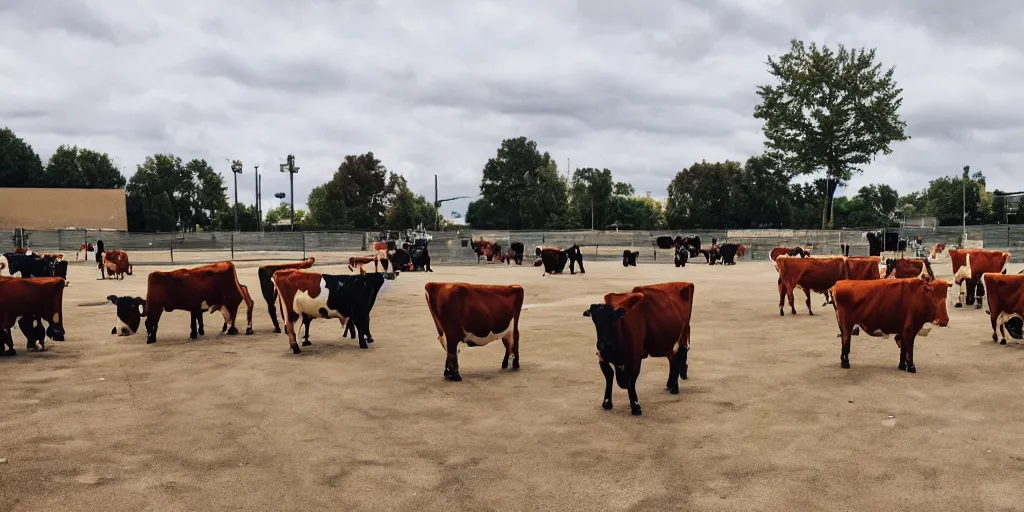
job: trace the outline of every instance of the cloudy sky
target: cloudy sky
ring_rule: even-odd
[[[433,174],[439,175],[442,197],[477,194],[482,166],[506,137],[528,136],[565,165],[607,167],[642,193],[662,196],[675,172],[698,160],[743,159],[762,150],[760,123],[752,117],[756,86],[769,80],[764,63],[768,55],[786,51],[790,38],[876,48],[883,64],[896,66],[896,78],[905,90],[903,111],[912,140],[895,146],[893,156],[879,158],[849,188],[881,180],[909,193],[936,176],[956,173],[966,163],[986,173],[991,188],[1024,189],[1024,87],[1024,3],[1000,0],[982,3],[914,0],[827,2],[807,0],[467,1],[355,0],[176,0],[0,0],[0,125],[10,126],[46,159],[60,143],[78,144],[110,153],[130,175],[146,155],[161,152],[204,158],[229,176],[227,158],[244,160],[240,199],[253,201],[253,163],[262,166],[266,195],[287,190],[287,177],[276,169],[289,152],[297,156],[296,203],[304,203],[310,189],[328,179],[344,155],[373,151],[389,169],[405,174],[413,190],[433,198]],[[468,199],[450,203],[443,209],[464,211]]]

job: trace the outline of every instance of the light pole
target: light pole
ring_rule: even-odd
[[[962,187],[963,195],[963,230],[962,241],[961,245],[966,246],[967,233],[966,224],[966,185],[969,174],[970,166],[964,166],[963,171]]]
[[[285,163],[280,164],[280,168],[281,172],[289,172],[290,192],[290,223],[291,221],[290,229],[294,232],[294,220],[295,222],[294,213],[294,185],[293,183],[294,175],[298,172],[299,168],[295,166],[295,159],[294,155],[289,154]]]
[[[255,191],[256,205],[256,215],[257,231],[261,231],[261,211],[260,192],[260,188],[259,165],[255,163],[254,168]]]
[[[237,183],[238,177],[242,172],[243,168],[241,161],[237,160],[233,160],[231,163],[231,169],[234,175],[234,193],[235,197],[234,214],[234,222],[235,232],[239,231],[238,212],[238,187]]]

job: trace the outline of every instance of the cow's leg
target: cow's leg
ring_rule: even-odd
[[[961,308],[965,302],[966,298],[965,281],[961,281],[959,285],[958,300],[954,305],[955,308]]]
[[[786,293],[786,289],[782,283],[781,278],[778,279],[779,303],[779,308],[780,316],[784,316],[784,308]]]
[[[446,379],[450,381],[458,382],[462,380],[459,370],[457,355],[458,342],[449,340],[444,374]]]
[[[302,346],[310,346],[311,344],[309,337],[309,328],[313,317],[310,316],[303,313],[301,317],[302,319],[304,330],[304,335],[302,343]]]
[[[354,322],[350,321],[346,323],[344,330],[343,337],[348,335],[350,339],[356,339],[356,327]]]
[[[804,291],[806,298],[806,304],[808,311],[809,315],[813,316],[813,312],[811,308],[811,294],[810,290],[806,289],[802,290]]]
[[[157,342],[157,336],[158,324],[164,308],[153,305],[152,308],[148,310],[148,314],[146,317],[145,324],[147,332],[147,344],[152,344]]]
[[[6,328],[0,329],[0,356],[12,356],[16,355],[16,351],[14,347],[12,332],[10,328],[4,327]]]
[[[513,343],[510,336],[505,336],[507,337],[502,338],[502,342],[505,348],[505,353],[501,365],[501,369],[507,369],[509,365],[509,361],[512,351]]]
[[[229,305],[224,306],[220,309],[225,319],[226,334],[231,335],[237,335],[239,332],[235,324],[240,304],[235,304],[233,307]]]
[[[990,307],[990,314],[991,326],[993,331],[992,338],[993,342],[999,341],[997,329],[997,323],[1000,330],[1004,326],[998,322],[998,313],[995,309]],[[1003,336],[1002,344],[1006,344],[1005,337],[1005,331],[1002,332]]]
[[[279,295],[278,303],[281,309],[284,322],[284,330],[288,338],[288,342],[293,354],[298,354],[302,352],[296,340],[296,329],[295,325],[300,317],[298,313],[293,311],[289,311],[284,308],[283,302]],[[307,335],[308,333],[308,324],[307,326]]]
[[[840,320],[841,352],[841,368],[848,369],[850,368],[849,354],[851,345],[852,331],[852,326],[846,325]]]
[[[668,356],[669,364],[669,373],[668,380],[666,384],[666,389],[672,394],[679,394],[678,381],[678,355],[681,350],[676,353],[676,354]]]
[[[348,320],[349,325],[354,324],[357,331],[357,336],[360,349],[368,349],[368,337],[369,339],[368,329],[369,317],[368,312],[364,313],[360,312],[355,314],[350,318]]]
[[[642,409],[637,396],[636,389],[636,382],[638,378],[639,372],[638,370],[634,370],[628,378],[629,385],[628,388],[628,397],[629,395],[631,414],[634,416],[638,416],[642,415]]]
[[[604,409],[609,410],[613,408],[612,396],[612,392],[614,373],[614,369],[611,363],[603,361],[599,361],[600,368],[605,377],[606,381],[605,391],[602,406]]]
[[[983,283],[981,279],[979,278],[976,285],[974,289],[975,297],[975,309],[981,309],[982,307],[985,296],[985,291]]]
[[[512,364],[512,368],[517,371],[520,367],[520,358],[519,353],[520,337],[520,333],[518,327],[518,318],[514,319],[515,323],[513,327],[513,342],[512,353],[513,357]]]
[[[273,333],[282,333],[281,328],[279,324],[276,312],[275,304],[277,296],[276,290],[274,290],[269,297],[265,293],[264,297],[267,303],[268,309],[268,314],[270,315],[274,329]]]
[[[202,311],[198,312],[194,311],[190,313],[190,339],[194,340],[198,338],[198,328],[199,322],[203,313]]]
[[[917,333],[915,332],[904,332],[903,337],[901,351],[905,355],[906,371],[909,373],[916,373],[916,368],[913,359],[913,354],[914,344]]]

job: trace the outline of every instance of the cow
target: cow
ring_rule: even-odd
[[[798,288],[802,289],[806,296],[806,303],[809,315],[813,315],[810,302],[810,292],[825,294],[839,281],[846,278],[847,274],[846,258],[810,258],[804,259],[785,257],[779,257],[775,263],[779,273],[778,286],[780,297],[779,308],[780,316],[784,316],[784,301],[788,298],[792,316],[796,314],[794,303],[794,290]]]
[[[674,249],[676,248],[674,239],[670,236],[658,236],[655,240],[655,247],[662,249]]]
[[[674,261],[675,267],[685,267],[690,255],[689,249],[685,246],[680,246],[674,249]]]
[[[374,263],[374,272],[379,272],[380,256],[376,254],[370,256],[358,256],[350,257],[348,261],[348,268],[351,272],[358,268],[360,273],[365,273],[363,266],[369,263]],[[293,268],[310,268],[308,267],[290,267]]]
[[[3,253],[3,260],[7,261],[8,272],[12,276],[20,273],[21,277],[25,278],[30,277],[59,277],[65,280],[65,287],[69,284],[67,280],[67,276],[68,262],[53,255],[49,255],[41,256],[30,252],[20,254],[12,253]]]
[[[536,251],[537,258],[543,263],[544,269],[542,276],[548,274],[561,274],[564,270],[566,263],[568,262],[571,276],[575,274],[575,266],[578,264],[581,274],[585,274],[582,254],[577,244],[573,244],[570,248],[562,250],[557,248],[537,246]]]
[[[368,349],[373,340],[369,325],[370,313],[378,294],[386,279],[384,273],[370,273],[355,275],[329,275],[293,269],[277,271],[272,278],[278,294],[278,308],[283,318],[290,348],[294,354],[302,353],[297,340],[295,325],[301,318],[306,328],[306,336],[301,346],[311,346],[308,336],[309,324],[313,318],[338,319],[347,334],[352,329],[358,332],[358,341],[360,349]]]
[[[937,243],[934,247],[932,251],[928,257],[933,260],[937,259],[940,254],[946,249],[946,245],[943,243]]]
[[[1014,275],[1008,275],[1000,273],[986,273],[982,275],[982,279],[988,303],[994,342],[998,340],[1000,344],[1005,345],[1007,330],[1013,339],[1024,339],[1024,283],[1024,271]],[[1001,339],[996,335],[1001,333]]]
[[[689,256],[694,257],[701,253],[701,240],[699,236],[687,237],[677,236],[674,240],[674,248],[685,247],[689,252]]]
[[[513,262],[518,265],[522,265],[524,259],[525,251],[524,244],[521,242],[511,242],[509,251],[503,258],[505,263],[509,265]]]
[[[779,256],[784,255],[791,257],[795,257],[806,258],[811,256],[811,251],[803,249],[802,247],[795,247],[791,248],[783,247],[776,247],[771,250],[769,254],[770,261],[775,262]]]
[[[106,270],[106,275],[111,276],[117,279],[123,279],[125,275],[129,276],[133,276],[133,268],[130,263],[126,252],[121,250],[107,250],[102,253],[102,268],[100,269],[101,277],[103,277],[103,271]]]
[[[639,254],[639,251],[629,251],[628,249],[623,251],[623,260],[622,262],[624,267],[635,266],[637,265],[637,258]]]
[[[640,374],[642,360],[648,356],[665,357],[669,360],[669,375],[666,387],[671,394],[679,394],[678,378],[687,379],[687,360],[690,344],[690,323],[694,293],[694,284],[685,282],[674,282],[634,287],[630,293],[607,293],[602,304],[592,304],[582,315],[591,318],[595,326],[597,337],[597,354],[600,366],[605,378],[605,391],[602,407],[607,410],[612,408],[612,378],[616,380],[619,387],[627,390],[632,415],[638,416],[643,413],[636,392],[636,382]]]
[[[902,257],[908,245],[908,239],[899,237],[898,233],[885,233],[877,230],[873,232],[865,232],[863,236],[867,239],[869,246],[869,256],[881,256],[882,252],[894,252],[897,257]]]
[[[478,264],[483,256],[486,260],[490,263],[497,254],[500,260],[501,249],[500,245],[494,242],[485,240],[481,237],[479,241],[470,240],[471,247],[478,257]]]
[[[859,256],[857,257],[843,257],[845,269],[845,274],[843,279],[852,280],[875,280],[881,278],[880,267],[880,257],[870,256]],[[834,303],[833,302],[831,291],[825,291],[825,301],[822,306]]]
[[[897,278],[907,278],[916,277],[929,280],[935,279],[935,275],[928,259],[914,259],[900,258],[898,259],[890,258],[886,260],[886,272],[883,278],[890,278],[890,276]]]
[[[221,262],[192,268],[151,272],[148,277],[146,298],[110,295],[106,298],[116,306],[115,327],[111,330],[111,335],[128,336],[137,332],[142,318],[144,317],[148,344],[156,343],[158,326],[162,313],[178,310],[191,312],[190,338],[194,340],[205,333],[202,315],[207,311],[213,313],[219,310],[225,319],[221,332],[230,335],[238,334],[236,322],[240,305],[243,301],[247,308],[245,335],[252,335],[252,302],[247,287],[239,283],[233,262]]]
[[[954,283],[959,286],[958,300],[953,306],[957,308],[973,304],[980,310],[982,306],[983,293],[977,294],[982,275],[986,273],[1002,273],[1005,269],[1011,256],[1008,252],[977,249],[951,249],[948,251],[954,275]]]
[[[92,252],[96,250],[92,243],[82,243],[76,253],[76,260],[77,262],[81,256],[81,260],[86,260],[88,252]]]
[[[709,264],[714,265],[718,259],[722,259],[722,265],[736,265],[736,258],[742,258],[748,248],[744,245],[740,244],[725,243],[727,244],[714,244]]]
[[[27,349],[45,350],[44,339],[37,334],[36,322],[46,322],[45,336],[55,341],[64,341],[65,337],[62,306],[65,283],[63,278],[55,277],[33,278],[13,278],[0,276],[0,339],[0,355],[11,356],[16,354],[11,333],[11,329],[17,322],[28,339]]]
[[[951,283],[941,280],[926,281],[918,278],[902,279],[863,281],[846,280],[838,282],[832,289],[837,320],[842,341],[841,356],[841,368],[850,368],[849,356],[851,336],[862,330],[870,336],[887,337],[894,334],[896,343],[900,350],[899,369],[916,374],[914,359],[914,345],[917,335],[926,336],[931,328],[924,325],[931,324],[941,327],[947,326],[949,321],[946,306],[946,299]]]
[[[438,335],[439,342],[447,353],[443,376],[446,380],[457,382],[462,380],[458,360],[459,344],[464,342],[468,347],[483,346],[495,340],[501,339],[505,348],[505,354],[501,365],[502,369],[507,369],[511,355],[513,371],[520,368],[519,346],[519,321],[525,294],[522,285],[480,285],[465,283],[451,283],[429,282],[425,285],[426,301]]]
[[[281,333],[281,330],[276,313],[277,292],[271,277],[278,271],[289,269],[307,269],[313,266],[315,262],[315,257],[310,257],[302,261],[289,263],[263,265],[259,267],[257,272],[260,283],[261,292],[268,306],[268,312],[272,320],[274,328],[273,333]]]
[[[423,241],[418,241],[407,249],[409,253],[413,271],[421,271],[432,272],[430,256],[427,242]]]

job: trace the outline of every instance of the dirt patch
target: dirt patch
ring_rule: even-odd
[[[143,295],[149,268],[141,261],[124,281],[97,281],[92,263],[73,263],[65,299],[67,342],[50,342],[49,352],[27,354],[18,340],[19,356],[0,360],[0,459],[0,510],[736,510],[1002,510],[1024,504],[1020,475],[1024,458],[1024,409],[1019,407],[1024,344],[993,345],[986,314],[977,310],[950,310],[951,325],[917,341],[917,375],[897,371],[898,350],[892,340],[854,337],[850,370],[840,369],[835,319],[830,308],[815,308],[818,314],[778,317],[776,275],[770,263],[742,263],[734,267],[651,264],[626,269],[616,262],[587,263],[587,275],[542,277],[534,267],[436,267],[434,274],[405,274],[386,284],[373,313],[374,346],[364,351],[343,335],[337,322],[317,321],[312,326],[312,346],[292,356],[284,335],[273,335],[254,267],[240,269],[241,281],[255,291],[254,337],[219,335],[217,316],[207,316],[208,336],[189,342],[187,313],[164,314],[159,343],[146,346],[143,336],[113,337],[114,306],[75,306],[115,295]],[[663,391],[668,369],[666,360],[646,360],[638,389],[645,416],[630,417],[624,390],[615,389],[613,411],[601,410],[603,380],[594,355],[594,327],[581,311],[605,292],[673,279],[697,283],[689,377],[676,396]],[[521,371],[501,371],[501,344],[461,350],[461,384],[442,380],[444,360],[422,293],[427,280],[523,284],[528,306],[522,316]],[[346,268],[316,266],[319,271],[348,272]]]

